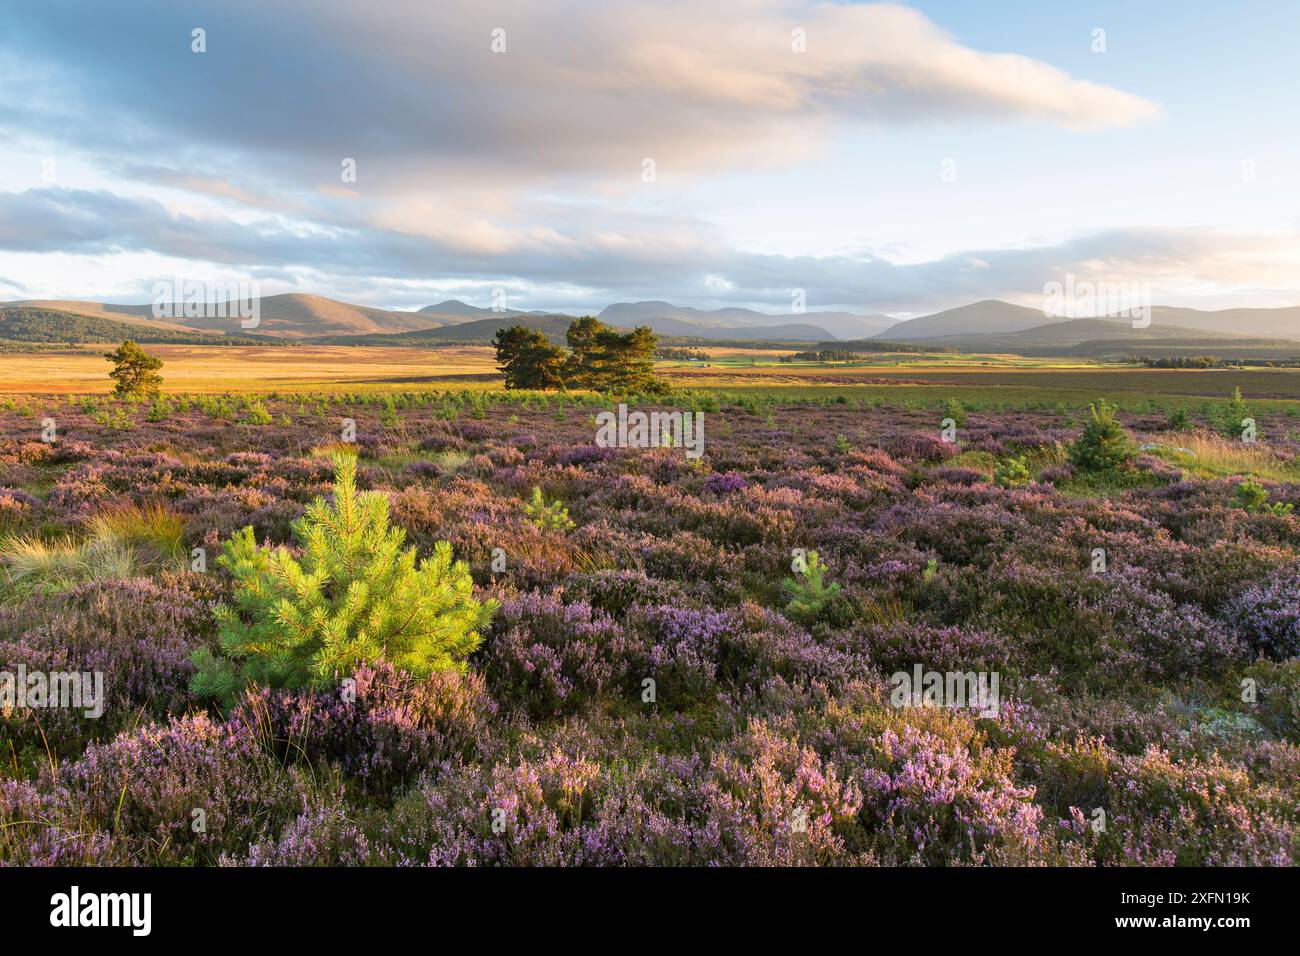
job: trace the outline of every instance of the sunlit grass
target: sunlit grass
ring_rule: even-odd
[[[1264,442],[1248,443],[1203,432],[1170,434],[1168,444],[1162,443],[1150,451],[1163,459],[1185,469],[1192,477],[1217,478],[1248,474],[1269,480],[1287,481],[1300,479],[1300,468],[1295,461],[1279,455]]]
[[[49,543],[33,537],[18,537],[0,543],[0,556],[6,589],[18,597],[36,593],[56,593],[90,581],[136,577],[136,558],[132,551],[112,539],[92,539],[80,542],[68,539]]]
[[[32,536],[19,536],[0,540],[0,590],[6,597],[18,598],[37,593],[57,593],[90,581],[138,577],[169,569],[179,570],[185,566],[184,524],[179,517],[160,505],[114,507],[87,520],[85,537],[66,537],[51,541]]]
[[[137,553],[143,560],[159,563],[180,563],[185,556],[184,525],[181,517],[157,502],[142,506],[130,504],[114,507],[99,513],[87,520],[86,527],[93,541],[112,542],[127,551]]]

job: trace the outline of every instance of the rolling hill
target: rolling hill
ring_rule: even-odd
[[[1171,330],[1183,338],[1207,332],[1223,337],[1245,336],[1261,339],[1300,339],[1300,307],[1206,311],[1179,307],[1153,306],[1150,325],[1145,329],[1133,329],[1131,319],[1115,317],[1079,318],[1045,316],[1043,311],[997,300],[979,302],[904,321],[873,337],[894,341],[935,340],[957,343],[969,336],[1007,334],[1036,329],[1034,339],[1044,338],[1043,329],[1058,325],[1081,329],[1086,327],[1071,324],[1082,322],[1103,322],[1124,327],[1125,332],[1161,334],[1159,329]],[[1074,337],[1074,332],[1063,332],[1065,340]]]
[[[314,339],[314,343],[361,346],[395,346],[426,347],[451,344],[489,344],[498,330],[516,325],[521,325],[539,330],[557,344],[564,344],[566,331],[573,320],[572,316],[492,313],[493,318],[477,319],[437,328],[403,332],[356,335],[335,335]]]
[[[1042,311],[996,300],[984,300],[978,302],[901,322],[872,337],[898,341],[941,339],[965,335],[1011,333],[1042,326],[1046,320]]]
[[[707,310],[675,306],[662,300],[611,304],[601,311],[598,317],[608,324],[624,327],[647,325],[658,333],[706,338],[812,340],[825,338],[844,339],[864,338],[883,332],[896,324],[896,320],[883,315],[862,315],[844,312],[817,312],[770,314],[742,308],[727,308]]]
[[[946,335],[941,338],[944,343],[964,350],[991,351],[1017,351],[1023,348],[1043,348],[1076,346],[1091,341],[1104,340],[1130,342],[1135,347],[1144,344],[1174,341],[1218,340],[1237,338],[1220,332],[1158,324],[1154,322],[1146,328],[1134,329],[1131,322],[1093,318],[1057,320],[1014,332]]]
[[[1168,325],[1185,328],[1259,337],[1300,340],[1300,307],[1293,307],[1270,309],[1236,309],[1208,311],[1176,307],[1154,306],[1152,310],[1152,326]]]
[[[249,344],[279,344],[275,338],[245,333],[227,336],[191,330],[161,322],[123,321],[106,312],[101,315],[88,315],[33,306],[1,306],[0,311],[0,341],[35,343],[116,343],[129,338],[143,344],[232,345]]]
[[[1252,339],[1258,343],[1300,340],[1300,307],[1209,311],[1156,305],[1147,329],[1134,329],[1129,319],[1048,317],[1036,309],[996,300],[986,300],[899,322],[887,316],[832,312],[775,315],[742,308],[703,310],[656,301],[614,303],[599,312],[602,322],[624,329],[646,324],[664,338],[698,341],[824,343],[865,340],[950,346],[969,351],[1076,349],[1089,342],[1105,342],[1110,350],[1119,344],[1152,342],[1189,347],[1204,339]],[[129,325],[140,341],[162,341],[144,333],[202,333],[350,343],[369,336],[374,344],[389,342],[488,342],[499,328],[521,322],[560,339],[572,316],[538,310],[493,310],[450,299],[413,311],[388,310],[347,303],[320,296],[294,293],[263,297],[259,301],[261,323],[255,331],[241,328],[239,316],[154,319],[149,304],[117,304],[78,300],[27,300],[0,304],[7,308],[25,308]],[[51,329],[49,341],[63,341],[69,326],[64,318],[58,332]],[[100,336],[109,334],[103,326],[83,326],[80,334]],[[27,319],[24,334],[38,335]]]
[[[32,305],[88,316],[142,322],[174,329],[242,335],[254,332],[258,334],[288,338],[302,338],[335,334],[391,333],[440,327],[449,323],[436,317],[419,313],[387,310],[349,304],[321,296],[301,294],[284,294],[263,297],[259,300],[260,324],[255,330],[242,329],[237,309],[226,308],[227,317],[184,317],[180,306],[173,306],[171,319],[154,320],[152,304],[112,304],[66,300],[8,303],[12,305]]]

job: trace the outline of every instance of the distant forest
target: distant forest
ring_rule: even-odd
[[[130,338],[139,343],[162,344],[223,345],[285,345],[284,341],[269,336],[253,335],[232,336],[154,328],[142,323],[127,323],[111,319],[79,315],[63,311],[26,307],[2,307],[0,311],[0,342],[8,343],[4,351],[14,351],[12,343],[49,343],[56,344],[115,343]]]

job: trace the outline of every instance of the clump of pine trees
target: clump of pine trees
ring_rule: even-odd
[[[573,321],[566,333],[567,349],[554,344],[540,331],[519,325],[499,330],[494,338],[498,366],[505,375],[507,389],[534,389],[541,390],[573,388],[624,394],[662,392],[667,386],[653,373],[657,337],[649,327],[639,327],[624,334],[589,315]]]
[[[202,649],[193,658],[198,670],[191,683],[194,693],[230,704],[251,684],[294,689],[327,686],[353,673],[359,664],[385,661],[415,676],[465,667],[465,660],[479,645],[497,605],[492,601],[481,603],[473,597],[471,576],[465,563],[453,561],[450,543],[438,541],[431,557],[417,561],[415,547],[403,548],[406,532],[389,524],[388,499],[381,493],[355,491],[355,456],[341,453],[334,458],[335,478],[332,501],[318,497],[292,527],[303,554],[299,560],[283,547],[259,547],[249,526],[228,540],[217,563],[234,577],[234,602],[216,610],[220,633],[221,656]]]

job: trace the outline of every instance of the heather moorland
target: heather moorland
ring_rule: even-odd
[[[1300,844],[1300,429],[1294,402],[1275,397],[1250,409],[1259,437],[1247,443],[1224,426],[1244,408],[1229,401],[1129,404],[1104,424],[1082,403],[902,402],[875,395],[677,394],[670,407],[703,414],[703,455],[678,447],[599,447],[595,417],[616,401],[600,396],[469,391],[372,394],[13,397],[0,403],[0,650],[6,671],[102,673],[102,714],[29,706],[0,713],[0,862],[12,864],[914,864],[1217,865],[1294,863]],[[930,672],[976,676],[984,693],[960,704],[899,683]],[[411,644],[402,608],[423,615],[438,644]],[[427,569],[418,589],[396,556],[411,547]],[[350,564],[355,554],[385,566],[370,578]]]

